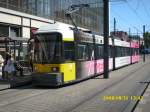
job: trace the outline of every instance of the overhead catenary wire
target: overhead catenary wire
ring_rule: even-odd
[[[90,2],[86,4],[90,4],[88,5],[96,4],[103,4],[103,1],[99,1],[101,2]],[[109,0],[109,2],[125,2],[127,0]],[[79,0],[77,0],[78,2],[83,4],[84,3]],[[72,1],[69,0],[69,3],[71,3],[70,5],[74,5],[70,2]]]
[[[110,0],[111,3],[115,2],[115,3],[118,3],[118,2],[125,2],[129,8],[137,17],[140,23],[144,23],[142,17],[137,12],[136,10],[140,4],[140,2],[137,3],[137,8],[135,9],[129,3],[127,0]],[[90,5],[91,4],[92,5],[92,4],[102,4],[103,3],[103,1],[100,1],[100,2],[89,2],[89,3],[87,3],[88,4]],[[121,18],[121,21],[126,21],[125,23],[129,23],[129,22],[126,21],[126,19],[124,19],[123,17],[119,16]],[[77,0],[79,2],[79,4],[83,4],[83,2],[79,0]],[[130,23],[130,26],[132,26],[133,28],[135,28],[135,26]],[[75,13],[74,15],[82,16],[77,13]],[[139,28],[136,27],[138,29],[138,32],[141,32],[141,30]],[[95,13],[94,12],[91,12],[91,14],[95,15]],[[73,2],[70,3],[73,5]],[[90,11],[88,8],[85,8]],[[70,2],[70,1],[69,2]],[[86,3],[85,3],[86,4]],[[117,14],[118,15],[118,14]],[[119,25],[120,26],[120,25]]]
[[[140,0],[138,0],[137,6],[136,9],[133,8],[134,5],[132,6],[129,4],[129,0],[126,0],[125,4],[126,3],[126,5],[129,7],[129,9],[135,14],[135,16],[137,16],[137,19],[141,23],[141,27],[143,24],[145,24],[145,21],[144,20],[145,18],[142,18],[142,16],[140,16],[140,14],[137,12],[138,6],[140,6],[141,3],[143,5],[142,8],[144,8],[145,12],[146,13],[148,18],[150,18],[150,14],[149,11],[147,7],[143,0],[140,1]],[[138,29],[138,31],[143,32],[142,31]],[[131,26],[135,27],[135,26],[131,25]],[[122,19],[124,19],[123,17]],[[131,3],[131,0],[130,0]],[[147,26],[147,23],[146,26]],[[137,28],[137,27],[136,27]]]
[[[120,20],[125,24],[122,26],[125,26],[127,22],[130,26],[131,28],[131,25],[134,29],[136,27],[141,33],[142,31],[132,24],[128,22],[128,20],[121,16],[118,12],[113,9],[112,8],[112,12],[115,13],[116,16],[117,14],[120,19],[118,20]]]
[[[126,4],[129,8],[137,17],[139,21],[139,22],[144,23],[143,19],[142,18],[137,12],[129,3],[127,0],[126,0],[125,4],[126,2]]]
[[[140,5],[140,1],[138,0],[137,3],[135,10],[137,10],[138,9]]]
[[[143,0],[141,0],[141,4],[142,3],[144,7],[143,7],[145,11],[145,13],[146,13],[148,18],[150,18],[150,14]]]
[[[125,27],[125,24],[120,24],[122,25],[118,24],[115,26],[117,26],[116,29],[118,32],[119,30],[122,31],[120,30],[124,31],[128,32],[127,31],[122,29],[125,29],[122,27]],[[110,24],[110,31],[114,31],[114,25],[112,24]],[[113,20],[110,20],[111,23],[113,23]]]

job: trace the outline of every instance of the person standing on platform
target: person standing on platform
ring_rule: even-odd
[[[14,61],[11,57],[11,55],[8,55],[7,58],[6,63],[4,67],[5,78],[9,80],[11,80],[13,77],[16,70],[15,68]]]
[[[2,69],[4,61],[4,60],[1,54],[0,55],[0,72],[2,75]],[[3,78],[3,77],[2,76],[2,78]]]

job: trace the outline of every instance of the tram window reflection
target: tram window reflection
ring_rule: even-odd
[[[84,61],[84,60],[88,60],[89,56],[88,58],[88,49],[87,45],[82,44],[78,44],[77,47],[77,60]]]
[[[62,38],[60,34],[58,33],[48,33],[44,34],[38,34],[36,37],[37,41],[36,39],[35,46],[35,60],[34,60],[35,62],[44,63],[48,63],[57,61],[57,62],[61,60],[62,56],[62,43],[61,38]]]
[[[64,45],[64,52],[65,60],[74,60],[75,59],[75,55],[74,51],[75,47],[74,49],[74,43],[72,42],[65,42]]]

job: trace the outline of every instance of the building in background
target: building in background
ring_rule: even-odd
[[[111,37],[112,36],[116,36],[115,37],[121,40],[127,41],[131,40],[130,39],[127,32],[121,31],[118,31],[114,32],[110,32]]]
[[[124,31],[117,31],[115,32],[110,32],[110,35],[115,37],[116,38],[120,39],[121,40],[127,41],[131,41],[131,40],[135,42],[139,43],[139,45],[145,44],[144,43],[143,38],[142,38],[138,35],[128,35],[128,33]]]
[[[65,12],[68,8],[68,7],[72,5],[83,4],[90,4],[90,7],[86,8],[83,8],[79,10],[75,13],[73,15],[74,20],[77,25],[77,26],[89,29],[97,33],[102,34],[103,34],[103,0],[0,0],[0,7],[2,7],[8,9],[14,10],[19,12],[28,14],[33,15],[44,18],[58,21],[71,24],[71,21],[67,18],[65,16]],[[29,16],[30,20],[31,19],[33,18]],[[20,16],[22,15],[17,15]]]
[[[0,0],[0,37],[4,36],[13,37],[31,38],[32,32],[36,29],[42,26],[49,25],[54,23],[54,21],[58,21],[63,23],[72,24],[70,20],[69,19],[65,17],[65,13],[68,8],[72,5],[84,4],[88,4],[91,6],[89,7],[80,9],[72,15],[73,19],[77,26],[85,28],[90,30],[98,34],[102,35],[103,33],[103,0]],[[22,47],[23,46],[24,48],[19,48],[22,50],[20,51],[16,51],[16,57],[19,53],[23,56],[21,57],[26,56],[25,52],[23,51],[25,48],[23,43]],[[0,48],[3,48],[5,45],[0,44]],[[4,51],[0,51],[0,55],[2,52],[6,52]]]

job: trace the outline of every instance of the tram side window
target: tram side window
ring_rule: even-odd
[[[109,56],[110,58],[114,55],[113,54],[112,46],[109,46]]]
[[[116,50],[117,57],[121,57],[124,56],[124,48],[119,46],[118,47],[117,45]]]
[[[139,49],[137,48],[132,48],[132,55],[138,55],[139,53]]]
[[[77,60],[81,61],[88,60],[88,49],[87,45],[82,44],[78,44],[77,47]]]
[[[125,51],[125,56],[128,56],[128,52],[130,52],[128,48],[126,46]]]
[[[135,48],[132,48],[132,55],[135,55],[136,51],[135,52]]]
[[[134,48],[131,48],[131,53],[133,56],[134,52]]]
[[[139,54],[139,49],[137,47],[136,51],[137,49],[137,54]]]
[[[132,55],[132,48],[130,48],[130,55]]]
[[[89,44],[88,43],[88,48],[89,56],[89,60],[94,60],[94,50],[93,45]]]
[[[119,57],[122,57],[122,48],[121,47],[117,47],[119,48]]]
[[[126,51],[126,47],[124,47],[124,56],[127,56]]]
[[[64,45],[64,52],[65,60],[74,60],[75,58],[74,45],[74,43],[72,42],[65,42]]]
[[[98,45],[97,47],[96,45],[96,59],[102,59],[103,57],[103,46],[102,45]]]
[[[123,56],[127,55],[125,53],[125,47],[122,47],[122,56]]]
[[[117,55],[115,56],[120,57],[120,47],[116,46],[116,53]]]
[[[131,48],[128,48],[127,53],[128,51],[128,56],[132,55],[131,54]]]
[[[121,57],[125,56],[125,47],[121,47]]]
[[[122,57],[125,56],[125,47],[122,47]]]
[[[122,51],[121,56],[129,56],[130,54],[130,48],[126,47],[121,47],[121,53]]]
[[[130,56],[131,54],[131,48],[127,48],[127,56]]]

